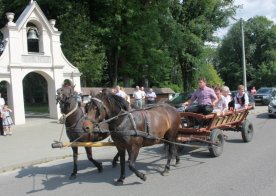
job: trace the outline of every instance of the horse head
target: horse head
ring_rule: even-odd
[[[63,113],[66,114],[73,110],[77,107],[77,94],[74,90],[74,88],[70,86],[66,86],[66,87],[59,88],[57,91],[56,99],[57,103],[61,104],[60,105],[60,109],[62,114]]]
[[[91,99],[91,101],[86,105],[86,109],[87,117],[85,122],[84,123],[84,129],[88,131],[92,131],[94,126],[99,123],[105,120],[105,119],[109,119],[119,114],[120,112],[129,110],[129,105],[127,101],[120,97],[111,93],[110,91],[104,89],[103,91]]]

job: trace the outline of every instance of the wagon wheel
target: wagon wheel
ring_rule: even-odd
[[[210,135],[210,140],[212,143],[216,143],[216,145],[214,144],[209,144],[209,151],[212,157],[217,157],[221,155],[223,151],[224,140],[224,136],[221,130],[219,129],[213,129]]]
[[[241,132],[242,138],[244,142],[250,142],[252,140],[253,136],[253,132],[254,132],[252,123],[251,123],[247,120],[246,120],[242,123]]]

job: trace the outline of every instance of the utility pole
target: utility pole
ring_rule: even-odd
[[[241,17],[240,20],[240,25],[241,31],[242,47],[242,57],[243,73],[243,82],[245,91],[247,92],[247,83],[246,70],[246,66],[245,51],[244,35],[243,23],[243,19]]]

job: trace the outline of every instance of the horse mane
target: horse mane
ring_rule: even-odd
[[[101,93],[96,96],[97,97],[103,100],[107,100],[109,103],[111,107],[115,107],[116,105],[120,107],[122,109],[126,111],[129,111],[130,109],[129,103],[123,98],[114,94],[109,90],[107,89],[103,89]]]

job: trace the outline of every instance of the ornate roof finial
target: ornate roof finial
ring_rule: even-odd
[[[15,14],[11,12],[7,12],[6,15],[6,16],[8,20],[8,26],[15,26],[15,25],[14,21],[13,23],[14,17]]]
[[[33,2],[33,0],[30,0],[29,4],[32,4]]]

